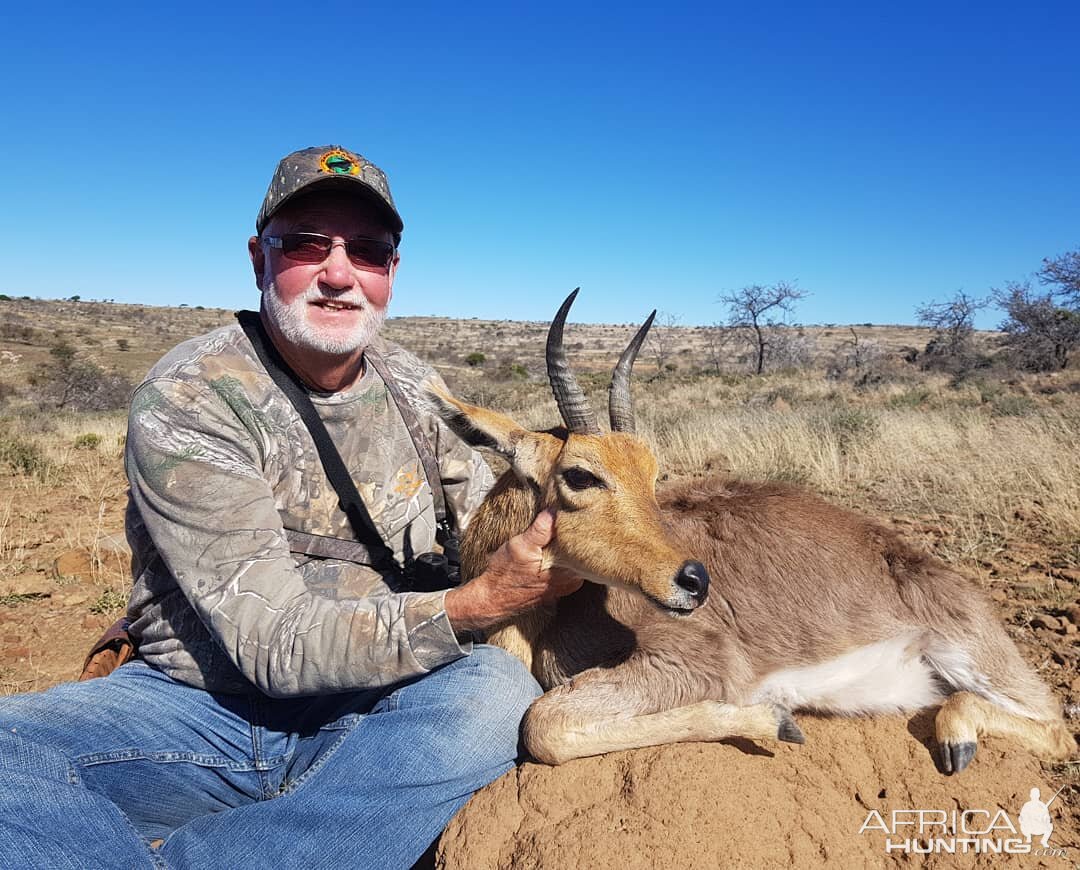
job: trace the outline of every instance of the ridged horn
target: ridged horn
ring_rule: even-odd
[[[571,432],[583,434],[600,434],[598,421],[574,375],[569,366],[563,346],[563,331],[566,318],[580,288],[576,288],[563,303],[552,322],[547,336],[546,353],[547,370],[550,384],[564,423]]]
[[[637,356],[656,315],[655,309],[639,329],[622,354],[614,369],[609,389],[609,415],[612,431],[630,433],[635,433],[635,421],[630,386],[632,369]]]

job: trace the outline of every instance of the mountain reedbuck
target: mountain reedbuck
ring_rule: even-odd
[[[629,373],[653,317],[640,328],[615,367],[610,389],[611,434],[603,434],[566,361],[561,334],[575,291],[560,308],[547,337],[548,374],[566,428],[529,432],[507,417],[434,392],[429,397],[444,420],[468,443],[497,452],[510,464],[468,527],[462,543],[463,573],[470,578],[483,570],[490,552],[526,528],[544,507],[557,510],[556,534],[546,558],[590,581],[549,610],[533,611],[491,634],[490,641],[521,657],[547,691],[527,712],[524,739],[533,757],[551,764],[605,752],[682,741],[717,740],[737,736],[803,742],[790,710],[851,714],[905,712],[940,703],[935,730],[943,771],[959,772],[972,760],[978,735],[1008,736],[1044,758],[1066,758],[1077,748],[1052,695],[1018,653],[980,590],[941,562],[912,548],[887,527],[791,486],[714,477],[669,484],[656,493],[657,462],[645,443],[635,436]]]

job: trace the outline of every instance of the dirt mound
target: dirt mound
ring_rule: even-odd
[[[886,827],[900,810],[987,811],[970,817],[969,830],[984,831],[994,818],[995,836],[1022,839],[1018,817],[1032,787],[1040,787],[1044,801],[1056,791],[1055,778],[1034,759],[1001,740],[983,741],[970,768],[951,778],[938,773],[930,752],[933,715],[924,712],[911,719],[843,720],[798,716],[807,738],[805,746],[745,743],[675,745],[578,760],[557,768],[527,763],[477,794],[453,821],[439,843],[438,866],[453,870],[490,870],[512,868],[658,868],[883,867],[913,863],[927,867],[1069,866],[1080,858],[1080,818],[1075,807],[1059,799],[1049,807],[1054,826],[1050,850],[1065,850],[1065,856],[944,854],[926,857],[886,851],[887,836],[897,843],[918,834],[912,826],[887,835],[875,819],[860,833],[871,811],[877,811]],[[1018,833],[1009,832],[998,811],[1003,810]],[[949,837],[953,835],[925,830],[923,837]],[[899,816],[902,821],[915,821],[911,813]]]

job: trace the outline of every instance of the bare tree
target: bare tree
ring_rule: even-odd
[[[765,370],[794,370],[808,368],[813,364],[818,352],[818,347],[816,339],[793,327],[779,326],[772,332],[767,348],[764,364]]]
[[[932,301],[917,308],[915,314],[918,322],[930,328],[933,334],[925,349],[925,364],[930,367],[944,369],[957,374],[963,374],[975,366],[977,362],[974,346],[974,317],[977,312],[988,306],[988,300],[972,297],[960,289],[950,299],[940,302]]]
[[[881,345],[876,341],[860,337],[854,327],[850,326],[851,339],[844,339],[836,350],[833,362],[830,368],[833,376],[838,375],[851,369],[860,372],[872,362],[881,356]]]
[[[1021,368],[1036,371],[1062,370],[1068,364],[1070,356],[1080,345],[1080,312],[1059,304],[1059,296],[1053,291],[1041,293],[1034,292],[1029,283],[1009,282],[1004,289],[993,290],[994,301],[1007,315],[999,328],[1006,334],[1003,343],[1015,365]]]
[[[1051,295],[1059,297],[1070,307],[1080,307],[1080,250],[1075,250],[1054,258],[1047,258],[1043,260],[1043,267],[1036,275],[1041,284],[1052,286]]]
[[[674,355],[677,336],[676,328],[681,325],[681,316],[670,312],[660,311],[657,315],[647,341],[647,347],[656,362],[657,376],[662,376],[672,364],[670,358]]]
[[[57,409],[68,409],[80,411],[95,411],[114,410],[127,406],[135,386],[120,373],[106,371],[92,361],[78,358],[75,348],[62,339],[49,350],[54,363],[37,371],[30,381],[32,386],[40,389],[40,393],[35,394],[52,402]]]
[[[793,312],[795,303],[808,295],[806,291],[796,288],[795,283],[782,281],[770,286],[751,285],[730,293],[720,295],[717,300],[728,307],[728,325],[740,331],[755,355],[755,372],[759,374],[764,372],[767,350],[782,322],[775,319],[781,315],[788,315]]]
[[[716,375],[722,374],[726,363],[729,358],[732,343],[736,336],[736,331],[730,328],[726,324],[715,322],[704,330],[705,340],[705,357]]]

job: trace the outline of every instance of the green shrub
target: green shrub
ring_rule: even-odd
[[[1037,409],[1037,404],[1031,397],[1015,394],[1006,393],[992,397],[990,401],[991,415],[995,417],[1026,416],[1034,413]]]
[[[45,596],[35,593],[12,593],[8,594],[0,595],[0,606],[13,607],[32,601],[40,599]]]
[[[476,367],[482,365],[486,360],[486,355],[481,352],[472,352],[465,357],[465,363],[471,367]]]
[[[101,436],[95,433],[85,433],[78,435],[74,442],[74,448],[80,450],[96,450],[99,446],[101,442]]]
[[[126,608],[128,600],[128,597],[120,591],[110,587],[102,592],[95,601],[90,604],[89,609],[92,613],[99,614],[112,614]]]
[[[824,434],[830,435],[836,442],[842,454],[847,454],[854,448],[869,442],[878,434],[880,423],[877,417],[871,412],[863,408],[855,407],[840,407],[817,416],[813,422],[814,426]]]
[[[128,404],[134,386],[125,376],[117,372],[107,371],[92,361],[79,359],[70,344],[61,341],[49,350],[56,363],[31,376],[31,385],[40,389],[37,398],[50,402],[58,409],[81,411],[103,411],[120,409]]]
[[[0,434],[0,461],[10,467],[15,473],[31,474],[44,472],[50,464],[39,447],[33,443],[14,436]]]
[[[919,407],[923,405],[928,404],[933,396],[933,391],[926,387],[916,386],[900,394],[889,397],[886,403],[886,406],[893,409],[906,409]]]
[[[74,359],[76,354],[75,348],[65,340],[61,339],[50,348],[49,353],[58,363],[62,365],[71,363]]]

